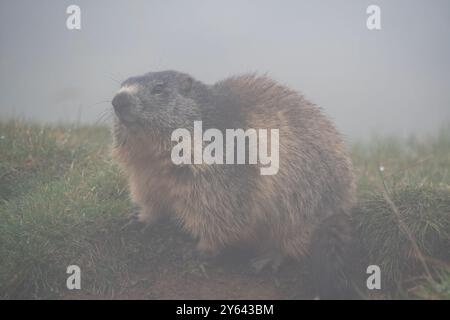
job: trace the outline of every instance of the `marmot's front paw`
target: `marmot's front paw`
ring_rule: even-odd
[[[121,227],[121,231],[129,231],[133,230],[138,231],[144,228],[145,224],[139,220],[138,215],[137,213],[133,213],[129,215],[126,223]]]
[[[135,212],[130,215],[129,214],[128,220],[121,229],[122,230],[136,230],[142,232],[144,232],[150,227],[158,221],[159,216],[152,214],[147,214],[146,211],[138,211],[140,212]]]
[[[284,258],[281,254],[277,253],[267,253],[267,254],[259,256],[253,259],[252,259],[250,263],[253,270],[258,274],[262,272],[265,269],[269,267],[272,271],[272,272],[276,273],[279,269],[283,262]]]

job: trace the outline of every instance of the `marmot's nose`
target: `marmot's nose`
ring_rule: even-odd
[[[112,101],[112,104],[115,110],[115,111],[120,112],[120,110],[126,109],[130,107],[132,105],[132,101],[133,101],[132,97],[129,93],[125,92],[121,92],[121,93],[116,94]]]

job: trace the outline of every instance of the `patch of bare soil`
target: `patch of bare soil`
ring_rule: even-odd
[[[163,224],[148,231],[138,240],[143,244],[139,251],[139,256],[134,265],[130,265],[130,269],[120,282],[118,289],[112,290],[107,294],[95,294],[83,292],[71,292],[62,299],[186,299],[190,300],[199,299],[230,299],[234,300],[245,299],[310,299],[314,298],[311,287],[307,282],[307,273],[304,267],[289,260],[276,272],[267,270],[257,273],[250,266],[251,253],[247,250],[235,249],[226,250],[222,255],[210,262],[206,262],[195,255],[195,242],[178,228],[172,224]]]

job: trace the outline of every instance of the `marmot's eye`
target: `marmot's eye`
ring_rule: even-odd
[[[164,88],[164,83],[158,83],[153,87],[152,92],[152,94],[158,94],[162,92]]]

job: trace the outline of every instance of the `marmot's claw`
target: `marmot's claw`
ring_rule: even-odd
[[[133,215],[130,215],[127,222],[122,226],[120,230],[123,231],[135,230],[146,229],[143,227],[145,227],[143,223],[142,222],[138,220],[138,216],[135,214],[131,214]]]
[[[275,273],[277,272],[283,261],[283,257],[282,256],[277,254],[278,255],[266,255],[262,256],[252,259],[250,263],[253,270],[258,274],[262,272],[265,269],[269,267]]]
[[[254,271],[258,274],[268,266],[270,262],[270,258],[268,257],[257,257],[259,258],[252,259],[250,263],[251,266]]]

